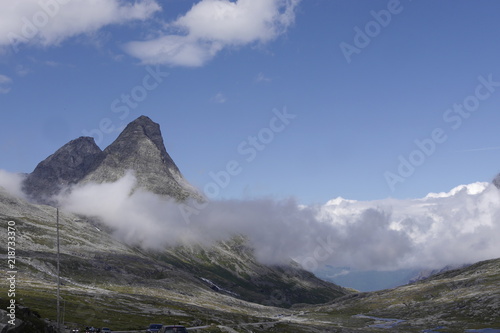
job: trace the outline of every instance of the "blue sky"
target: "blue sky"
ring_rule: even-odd
[[[70,140],[92,132],[103,150],[127,123],[144,114],[160,124],[168,152],[189,181],[202,190],[233,160],[240,167],[227,186],[220,186],[218,198],[295,197],[302,203],[323,203],[338,196],[359,200],[424,197],[428,192],[443,192],[461,184],[491,180],[500,170],[500,140],[497,127],[500,122],[500,38],[499,3],[494,1],[421,1],[241,0],[237,1],[209,0],[127,1],[109,0],[93,2],[78,0],[27,0],[16,3],[0,3],[0,95],[2,130],[0,134],[0,168],[13,172],[31,172],[39,162]],[[284,123],[278,123],[277,114],[289,114]],[[454,105],[465,104],[470,110],[457,111]],[[122,96],[135,96],[128,105]],[[36,32],[30,36],[29,25],[35,25]],[[253,147],[251,136],[259,140]]]

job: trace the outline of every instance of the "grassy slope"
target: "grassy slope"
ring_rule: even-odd
[[[449,271],[416,283],[392,289],[369,293],[354,294],[340,298],[326,305],[310,308],[309,311],[318,319],[337,319],[347,325],[354,326],[359,324],[363,321],[369,323],[374,321],[364,318],[357,318],[352,316],[361,314],[384,318],[394,318],[406,320],[397,327],[409,331],[424,329],[428,329],[439,326],[448,327],[442,331],[456,332],[457,329],[472,328],[500,328],[500,263],[500,258],[481,262],[463,269]]]

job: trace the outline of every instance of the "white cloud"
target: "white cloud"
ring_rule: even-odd
[[[0,94],[6,94],[11,91],[10,84],[12,83],[12,79],[7,76],[0,74]]]
[[[34,44],[45,46],[56,45],[68,38],[81,34],[94,32],[107,25],[124,23],[133,20],[145,20],[155,12],[161,9],[154,0],[140,0],[133,3],[115,0],[24,0],[15,2],[5,1],[0,2],[0,46],[12,46],[16,51],[19,43]]]
[[[367,269],[394,268],[440,268],[446,265],[469,263],[492,258],[500,257],[500,244],[495,240],[500,231],[500,191],[493,185],[486,183],[474,183],[474,184],[458,186],[447,193],[431,194],[422,199],[404,200],[387,199],[370,202],[362,202],[342,200],[332,200],[324,206],[321,213],[324,219],[330,218],[330,223],[342,230],[349,230],[350,241],[358,247],[358,253],[365,253],[357,259],[350,250],[342,252],[330,263],[339,266],[355,263],[361,268]],[[368,206],[386,214],[385,224],[373,218],[367,219],[364,215]],[[406,238],[407,244],[390,241],[386,236],[395,230]],[[370,232],[351,232],[360,226],[358,221],[363,221]],[[380,257],[371,257],[374,253],[370,253],[370,244],[374,245],[374,250],[379,251]],[[363,262],[367,257],[371,260]]]
[[[153,40],[141,42],[130,42],[125,45],[125,49],[127,53],[142,60],[143,63],[154,64],[160,63],[170,65],[194,67],[201,66],[213,57],[221,48],[218,43],[202,42],[188,36],[167,35]]]
[[[454,196],[461,192],[465,191],[468,194],[473,195],[481,193],[490,185],[487,183],[482,182],[478,182],[476,183],[465,185],[460,185],[454,188],[448,192],[434,193],[430,193],[424,198],[442,198]]]
[[[23,198],[26,197],[22,191],[22,183],[24,176],[20,174],[15,173],[11,173],[7,171],[0,169],[0,187],[3,187],[6,191],[12,195]]]
[[[300,0],[240,0],[233,2],[226,0],[202,0],[196,4],[184,15],[169,25],[172,29],[180,30],[182,34],[167,34],[148,41],[138,41],[127,43],[124,47],[129,54],[140,59],[144,63],[166,64],[176,66],[201,66],[211,59],[223,48],[231,46],[240,46],[258,42],[264,43],[274,39],[285,32],[294,21],[295,17],[294,11]]]
[[[390,199],[368,202],[362,202],[339,199],[333,200],[323,206],[300,206],[293,200],[276,201],[267,199],[242,201],[237,200],[213,201],[189,216],[189,224],[185,217],[186,209],[174,202],[141,190],[136,190],[130,195],[136,181],[131,173],[114,184],[88,184],[74,188],[71,194],[59,200],[65,209],[77,213],[97,216],[114,230],[116,236],[129,243],[155,249],[182,243],[209,244],[236,234],[248,236],[258,259],[266,263],[281,263],[294,257],[305,268],[313,271],[327,265],[363,270],[388,270],[409,268],[424,269],[456,264],[471,263],[500,256],[500,244],[497,239],[500,232],[500,191],[492,185],[475,184],[450,191],[450,195],[409,200]]]

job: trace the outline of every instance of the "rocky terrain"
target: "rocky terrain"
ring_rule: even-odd
[[[116,328],[142,328],[151,321],[163,321],[168,313],[175,320],[223,323],[234,322],[233,318],[266,316],[277,311],[274,307],[288,308],[297,303],[319,304],[347,294],[347,290],[319,279],[292,262],[271,266],[256,261],[253,247],[244,235],[235,235],[211,244],[166,246],[162,249],[148,250],[121,241],[113,235],[113,229],[103,223],[99,218],[60,211],[59,217],[60,235],[60,261],[63,297],[69,310],[65,321],[78,325],[102,326],[108,322]],[[102,152],[92,139],[83,137],[69,142],[43,161],[24,180],[23,187],[30,201],[11,195],[0,187],[0,221],[6,226],[10,220],[18,231],[16,242],[16,263],[18,270],[18,303],[36,311],[43,317],[54,318],[54,285],[56,277],[56,209],[57,199],[68,194],[76,186],[92,183],[113,183],[132,170],[137,181],[136,187],[181,202],[188,198],[203,201],[202,197],[183,177],[164,147],[159,125],[142,115],[127,126],[115,141]],[[122,318],[125,304],[130,309],[132,303],[137,303],[134,307],[137,316]],[[8,252],[6,246],[2,244],[2,255]]]
[[[66,321],[75,325],[95,325],[108,323],[117,328],[141,328],[151,321],[179,320],[189,325],[193,321],[211,322],[225,324],[243,321],[258,321],[280,313],[298,303],[318,304],[348,294],[347,290],[321,280],[293,264],[281,266],[267,266],[256,261],[251,247],[243,236],[237,236],[209,247],[195,246],[179,246],[159,251],[146,251],[115,240],[107,228],[98,221],[60,211],[60,261],[62,285],[62,297],[66,302],[67,314]],[[3,226],[13,220],[18,233],[16,244],[17,284],[17,302],[38,312],[44,318],[54,318],[56,275],[56,208],[46,205],[33,204],[0,190],[0,220]],[[2,244],[2,259],[6,260],[7,248]],[[123,317],[124,306],[129,316]]]
[[[411,284],[392,289],[375,292],[351,294],[324,305],[309,307],[307,312],[321,322],[330,320],[334,318],[343,318],[338,324],[345,326],[365,325],[374,328],[390,328],[403,332],[417,332],[427,329],[434,329],[433,332],[463,332],[467,329],[473,329],[500,328],[500,258],[477,263],[462,269],[450,270]]]

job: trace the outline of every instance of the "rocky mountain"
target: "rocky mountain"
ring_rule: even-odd
[[[97,167],[87,174],[82,181],[99,183],[116,181],[125,175],[126,171],[133,170],[139,186],[151,192],[172,197],[178,200],[183,200],[189,197],[202,198],[184,178],[175,163],[166,151],[159,125],[146,116],[141,116],[129,124],[112,144],[104,150],[104,157]]]
[[[247,321],[256,322],[266,321],[296,304],[320,304],[345,295],[350,292],[334,284],[321,280],[292,262],[280,265],[264,265],[255,258],[253,244],[242,234],[208,244],[187,244],[148,250],[121,241],[113,235],[114,230],[97,218],[60,211],[60,261],[62,285],[61,291],[66,310],[66,322],[73,326],[111,326],[115,329],[141,329],[151,322],[182,322],[189,326],[199,322],[225,324]],[[42,318],[55,318],[56,247],[56,209],[51,205],[56,194],[63,195],[74,185],[90,183],[110,183],[119,180],[127,171],[132,170],[141,189],[181,201],[189,197],[202,200],[201,196],[187,182],[165,149],[159,125],[142,115],[129,124],[112,144],[102,151],[91,138],[83,137],[69,142],[43,161],[24,180],[23,187],[30,201],[11,195],[0,187],[0,224],[5,225],[10,221],[18,231],[16,239],[17,303],[30,309]],[[1,253],[7,253],[6,243],[0,243]]]
[[[81,137],[66,144],[44,160],[38,164],[34,171],[26,177],[23,186],[24,192],[33,200],[40,202],[48,203],[52,202],[51,197],[57,194],[69,186],[78,183],[88,174],[97,167],[102,160],[104,155],[100,148],[96,145],[93,138],[87,137]]]
[[[127,171],[133,171],[137,181],[137,186],[157,194],[171,197],[180,200],[191,197],[201,200],[201,195],[185,180],[175,163],[166,151],[159,125],[146,116],[141,116],[128,125],[113,143],[102,152],[91,137],[81,137],[66,144],[39,164],[32,173],[27,176],[23,185],[23,189],[32,200],[41,203],[53,203],[54,201],[51,197],[73,185],[91,182],[100,183],[114,182],[124,176]]]
[[[454,270],[462,268],[469,266],[468,264],[464,264],[460,265],[448,265],[438,269],[429,269],[420,271],[414,276],[409,280],[409,284],[414,283],[424,280],[425,280],[435,275],[436,275],[452,270]]]
[[[206,246],[196,245],[186,245],[167,248],[162,251],[147,251],[121,242],[114,238],[111,231],[97,220],[60,211],[60,261],[62,285],[61,294],[65,301],[66,321],[71,326],[111,326],[115,329],[141,329],[151,322],[181,322],[189,326],[198,323],[232,324],[246,321],[257,322],[266,321],[299,303],[319,304],[349,294],[347,290],[319,279],[294,264],[275,266],[261,264],[254,258],[252,245],[242,236],[238,236]],[[14,221],[18,234],[16,241],[17,297],[16,302],[33,310],[43,318],[55,318],[56,255],[56,210],[53,206],[34,204],[9,194],[0,187],[0,224],[7,225],[8,221]],[[1,253],[7,253],[6,243],[0,243]],[[0,287],[1,295],[7,295],[6,284]]]

